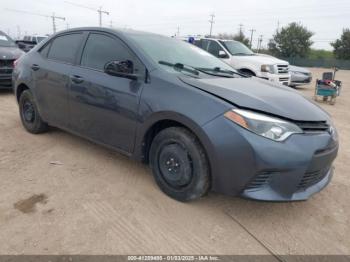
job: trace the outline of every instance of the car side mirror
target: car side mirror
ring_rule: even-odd
[[[133,80],[137,80],[138,76],[134,74],[134,67],[133,62],[129,60],[124,60],[126,61],[112,61],[105,64],[104,71],[105,73],[110,75],[119,77],[126,78]]]
[[[218,57],[221,58],[228,58],[228,56],[225,51],[221,50],[220,49]]]

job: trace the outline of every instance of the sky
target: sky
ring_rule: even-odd
[[[215,13],[213,28],[213,34],[224,33],[236,33],[242,23],[244,32],[250,38],[250,30],[254,28],[253,46],[257,46],[259,36],[263,35],[263,46],[266,46],[278,26],[283,27],[292,22],[299,22],[305,26],[314,33],[313,39],[314,43],[313,48],[333,50],[329,43],[340,37],[343,28],[350,27],[350,0],[291,0],[287,1],[275,0],[187,0],[92,0],[72,0],[68,1],[62,0],[0,0],[0,29],[14,37],[26,34],[34,34],[43,35],[52,33],[52,21],[49,17],[28,14],[32,13],[51,16],[54,12],[56,16],[65,17],[65,21],[57,20],[57,30],[69,28],[98,25],[98,14],[96,10],[101,6],[103,10],[109,11],[111,15],[103,15],[103,26],[120,28],[127,28],[158,33],[171,36],[177,33],[179,27],[180,36],[195,35],[205,35],[210,33],[210,15]],[[19,13],[9,10],[20,10],[28,13]],[[81,5],[89,8],[77,7]]]

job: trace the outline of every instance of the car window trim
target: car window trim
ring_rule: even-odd
[[[48,59],[48,55],[50,51],[52,42],[52,40],[50,40],[37,50],[38,53],[44,58]],[[42,54],[43,49],[44,49],[48,46],[49,46],[48,50],[45,56]]]
[[[114,40],[119,40],[130,53],[144,68],[145,69],[145,73],[143,77],[145,79],[147,79],[146,75],[147,73],[146,72],[148,71],[147,68],[140,58],[137,55],[122,39],[115,35],[107,32],[101,31],[86,31],[87,34],[85,39],[83,40],[84,42],[76,65],[75,66],[80,68],[87,69],[102,73],[106,73],[102,70],[101,70],[94,68],[89,67],[81,65],[83,55],[90,35],[94,34],[98,34],[106,36],[111,38]]]
[[[78,49],[80,52],[82,42],[84,41],[84,31],[74,31],[72,32],[68,32],[60,34],[56,36],[48,42],[45,46],[50,43],[51,43],[51,45],[48,51],[46,58],[49,62],[50,61],[62,64],[75,66],[77,61],[77,56],[79,52],[77,52],[77,54],[75,54],[73,61],[73,63],[68,62],[54,59],[49,58],[48,56],[50,52],[52,47],[52,43],[59,37],[60,37],[68,35],[80,34],[82,35],[82,39],[80,40],[80,44],[78,48]],[[40,50],[45,47],[42,47],[42,48],[38,50]]]

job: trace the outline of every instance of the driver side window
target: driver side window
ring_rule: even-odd
[[[142,64],[130,51],[120,40],[101,34],[91,33],[89,36],[84,49],[81,61],[81,65],[85,67],[101,71],[104,71],[105,64],[112,61],[124,61],[129,60],[133,62],[134,66],[134,73],[139,73],[145,70]]]
[[[224,51],[222,47],[215,41],[210,41],[209,47],[208,48],[208,52],[217,57],[219,57],[219,53],[220,51]]]

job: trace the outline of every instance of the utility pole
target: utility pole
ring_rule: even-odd
[[[21,37],[21,29],[19,25],[17,25],[17,39],[19,40]]]
[[[64,17],[55,16],[55,14],[49,15],[47,15],[35,13],[19,10],[13,9],[5,9],[8,11],[20,13],[31,15],[44,17],[53,19],[52,20],[53,32],[54,33],[56,33],[56,28],[57,30],[56,23],[56,19],[62,20],[64,21],[67,19]],[[20,31],[19,26],[17,26],[18,34],[20,34]]]
[[[102,15],[104,14],[108,15],[111,14],[107,11],[102,10],[102,7],[101,7],[96,11],[98,11],[99,17],[99,26],[102,27]]]
[[[55,16],[54,12],[53,15],[50,17],[52,18],[53,32],[55,34],[57,30],[56,22],[56,18],[57,19],[65,21],[66,20],[65,17],[61,17]]]
[[[279,32],[280,26],[280,21],[278,19],[277,24],[277,32]]]
[[[257,53],[259,53],[261,48],[262,48],[263,35],[260,35],[259,37],[258,44],[258,48]]]
[[[97,10],[98,16],[98,22],[100,27],[102,27],[102,18],[103,14],[110,15],[110,12],[104,10],[103,11],[101,6],[97,9],[95,8],[82,5],[74,3],[75,2],[64,1],[64,2],[69,4],[72,5],[82,8],[88,9],[96,12]]]
[[[253,35],[255,31],[256,33],[256,30],[254,29],[252,29],[248,31],[252,32],[251,33],[251,39],[250,44],[250,48],[252,48]]]
[[[179,38],[180,34],[180,27],[178,25],[177,30],[177,35]]]
[[[243,33],[243,27],[244,25],[243,24],[239,24],[239,32],[241,36]]]
[[[211,19],[209,20],[210,24],[210,32],[209,36],[211,37],[212,36],[213,24],[215,23],[214,18],[215,18],[215,14],[214,13],[210,15]]]

